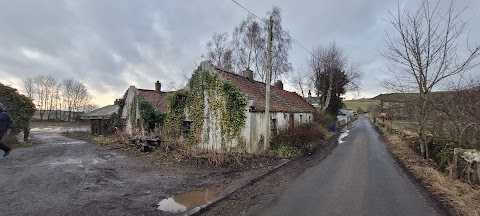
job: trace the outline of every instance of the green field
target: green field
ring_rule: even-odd
[[[360,108],[365,111],[370,111],[369,109],[372,107],[376,107],[380,105],[380,100],[365,99],[362,99],[358,100],[349,100],[343,101],[343,102],[347,109],[353,110],[356,111]],[[388,102],[384,102],[384,106],[388,106]]]

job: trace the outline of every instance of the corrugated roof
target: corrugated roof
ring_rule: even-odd
[[[237,87],[241,91],[247,95],[248,99],[254,101],[253,106],[253,111],[265,111],[265,96],[266,84],[262,82],[256,81],[252,81],[245,77],[216,67],[215,69],[219,72],[220,76],[229,81]],[[271,86],[271,95],[270,110],[274,112],[311,112],[315,111],[315,108],[307,102],[299,95],[296,93],[283,90],[274,86]]]
[[[168,105],[167,96],[169,92],[158,92],[154,90],[138,89],[138,94],[150,102],[155,108],[161,112],[166,112],[168,109]]]
[[[119,108],[118,105],[107,105],[107,106],[96,109],[81,115],[81,119],[99,119],[110,118],[111,115],[117,112]]]
[[[348,115],[351,113],[349,111],[344,109],[340,109],[339,111],[339,115]]]

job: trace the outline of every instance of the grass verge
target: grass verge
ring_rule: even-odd
[[[388,144],[389,149],[393,155],[410,174],[438,201],[448,210],[449,214],[453,215],[480,216],[480,187],[470,185],[446,175],[438,170],[434,168],[434,166],[419,156],[412,150],[407,142],[403,140],[397,135],[389,133],[388,129],[377,124],[375,125],[377,128],[383,134]]]

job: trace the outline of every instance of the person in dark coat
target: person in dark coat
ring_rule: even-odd
[[[7,146],[3,143],[1,141],[4,135],[6,134],[7,130],[13,126],[14,122],[12,118],[8,112],[5,109],[4,105],[0,103],[0,150],[1,148],[4,152],[3,158],[4,157],[8,156],[11,150],[11,148]]]

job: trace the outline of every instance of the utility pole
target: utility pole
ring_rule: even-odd
[[[265,132],[264,147],[266,151],[269,148],[270,136],[270,93],[271,75],[272,71],[271,62],[271,53],[273,36],[272,32],[273,26],[273,21],[271,15],[269,21],[268,33],[268,37],[267,42],[268,42],[267,49],[267,59],[266,88],[266,92],[265,113]]]

